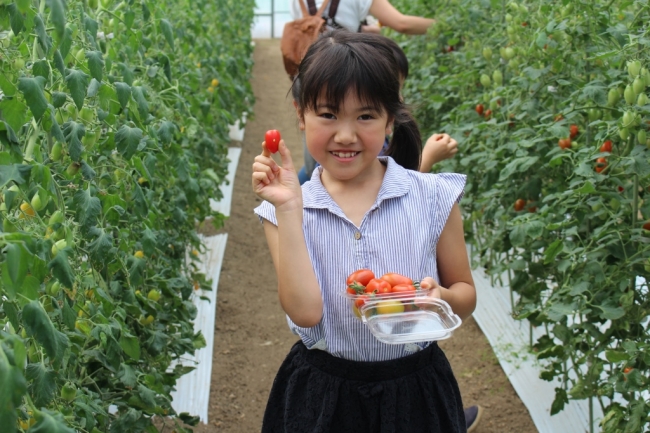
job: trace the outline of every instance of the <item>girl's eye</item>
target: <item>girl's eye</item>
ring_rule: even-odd
[[[319,117],[322,117],[326,119],[335,119],[335,115],[331,113],[327,112],[324,112],[319,114]]]
[[[374,116],[370,114],[365,114],[358,117],[362,120],[370,120],[374,119]]]

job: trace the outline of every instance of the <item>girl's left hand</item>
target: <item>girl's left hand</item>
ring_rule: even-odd
[[[420,289],[427,290],[432,289],[431,297],[442,299],[442,295],[441,291],[445,289],[445,288],[441,286],[431,277],[426,277],[420,281]]]

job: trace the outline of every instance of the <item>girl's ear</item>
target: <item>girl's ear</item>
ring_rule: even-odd
[[[386,127],[385,135],[391,135],[392,133],[393,125],[392,123],[388,123]]]

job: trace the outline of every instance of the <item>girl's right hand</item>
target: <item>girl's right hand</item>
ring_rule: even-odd
[[[270,202],[276,207],[276,211],[280,209],[285,210],[302,209],[302,190],[292,160],[290,153],[283,140],[280,140],[278,151],[281,157],[282,166],[279,166],[271,157],[271,153],[267,148],[265,142],[262,143],[262,153],[256,157],[253,166],[252,181],[253,191],[261,198]]]

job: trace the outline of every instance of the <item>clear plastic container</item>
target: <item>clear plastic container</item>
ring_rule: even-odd
[[[431,290],[418,290],[409,294],[395,293],[375,296],[344,294],[350,301],[352,310],[356,317],[363,321],[378,340],[388,344],[401,344],[448,339],[461,324],[461,320],[446,302],[440,299],[431,297]]]

